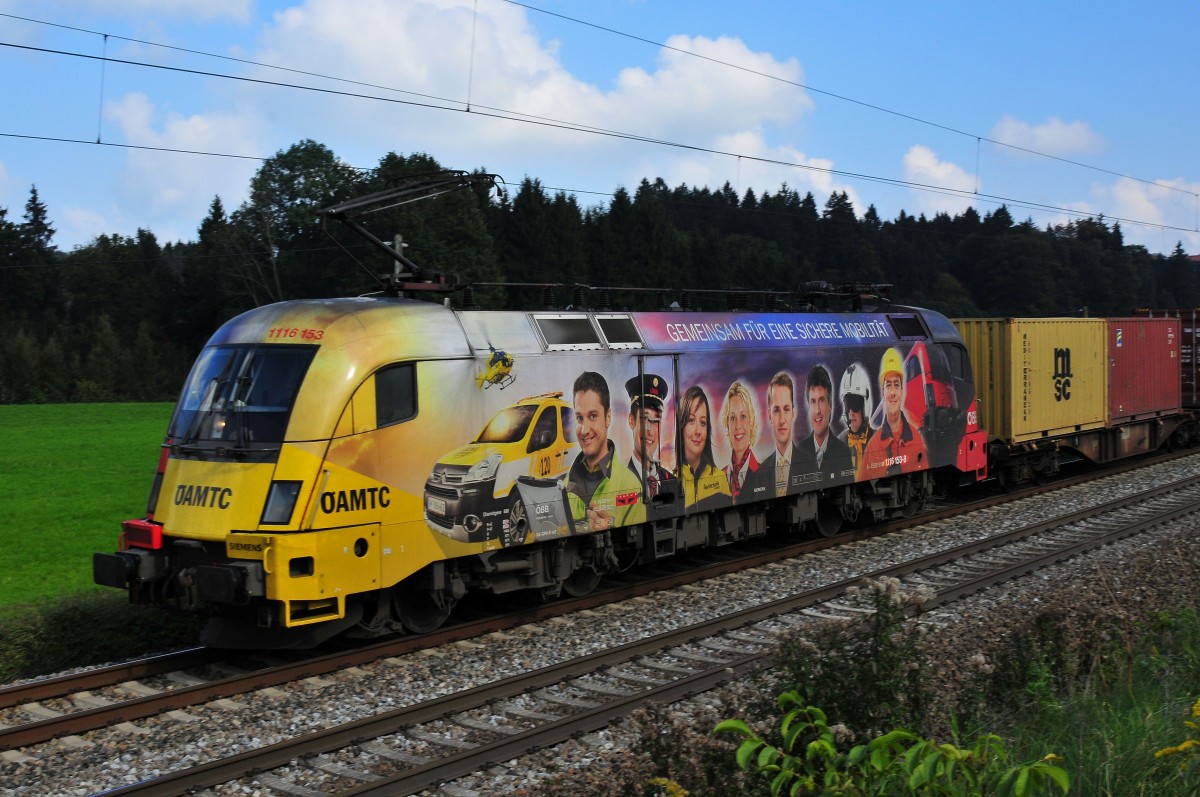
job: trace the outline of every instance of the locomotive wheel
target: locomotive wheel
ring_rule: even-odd
[[[575,570],[563,583],[563,591],[570,596],[578,598],[589,594],[599,585],[602,575],[589,567],[585,567]]]
[[[830,538],[835,536],[842,530],[843,518],[839,508],[824,500],[818,502],[817,515],[812,524],[823,537]]]
[[[515,486],[510,496],[508,515],[508,525],[502,534],[502,547],[511,547],[524,544],[528,529],[528,520],[525,510],[525,506]]]
[[[411,589],[396,593],[393,605],[399,620],[405,629],[411,633],[418,634],[430,633],[443,625],[450,615],[454,603],[443,592],[436,590],[421,590]]]

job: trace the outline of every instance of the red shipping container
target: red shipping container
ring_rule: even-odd
[[[1185,407],[1200,407],[1200,361],[1197,356],[1200,352],[1200,313],[1194,307],[1180,309],[1139,309],[1134,311],[1138,316],[1178,318],[1180,322],[1180,347],[1182,402]]]
[[[1109,366],[1108,419],[1109,425],[1177,413],[1181,406],[1180,320],[1176,318],[1156,318],[1128,317],[1108,319],[1107,343]]]

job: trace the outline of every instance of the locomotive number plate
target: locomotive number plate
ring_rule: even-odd
[[[444,499],[430,495],[427,499],[427,508],[430,512],[442,515],[444,515],[446,511],[446,503]]]

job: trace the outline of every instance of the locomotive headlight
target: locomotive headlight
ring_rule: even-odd
[[[265,504],[260,523],[280,525],[289,523],[300,491],[302,482],[298,481],[273,481]]]
[[[485,481],[494,477],[503,459],[502,454],[496,453],[487,457],[471,466],[465,475],[464,482],[474,482]]]

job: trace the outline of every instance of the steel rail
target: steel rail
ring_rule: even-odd
[[[205,648],[190,648],[61,676],[46,678],[0,688],[0,709],[12,707],[31,702],[59,697],[77,692],[109,686],[126,681],[159,675],[174,671],[211,664],[219,660],[220,654]]]
[[[1194,477],[1141,494],[1132,495],[967,544],[917,560],[913,560],[652,637],[458,693],[300,737],[104,793],[106,797],[168,797],[188,790],[211,787],[289,764],[296,759],[337,750],[369,739],[398,732],[408,727],[469,710],[611,666],[835,599],[863,580],[905,576],[1087,519],[1191,489],[1196,492],[1171,508],[1144,519],[1121,523],[1117,529],[1098,533],[1090,539],[1069,541],[1056,549],[1014,564],[998,566],[991,572],[942,589],[927,606],[942,605],[976,591],[1183,516],[1200,510],[1200,477]],[[778,652],[770,649],[732,659],[663,685],[609,701],[600,706],[476,748],[409,769],[405,772],[339,793],[339,797],[411,793],[599,727],[648,702],[668,702],[715,686],[738,674],[768,667],[777,661]]]
[[[882,536],[916,525],[947,519],[968,512],[1083,483],[1099,478],[1192,454],[1186,452],[1123,463],[1115,469],[1074,476],[1025,489],[1017,493],[997,495],[963,504],[945,507],[905,519],[845,532],[836,536],[785,544],[770,550],[698,567],[681,567],[668,574],[631,584],[606,586],[585,597],[557,601],[518,612],[455,625],[426,635],[384,640],[354,650],[323,654],[301,661],[212,680],[202,684],[175,688],[157,695],[141,696],[108,706],[87,709],[0,730],[0,751],[17,749],[155,715],[335,671],[478,636],[615,602],[827,549],[849,542]],[[90,673],[47,680],[45,688],[34,682],[7,689],[9,706],[90,689],[169,671],[171,667],[156,669],[155,658]],[[137,673],[144,667],[144,672],[122,677],[123,672]],[[200,650],[194,651],[200,656],[209,655]]]

